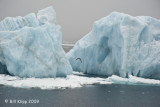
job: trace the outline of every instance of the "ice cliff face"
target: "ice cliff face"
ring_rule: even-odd
[[[50,77],[65,76],[72,73],[72,69],[70,64],[67,58],[66,58],[64,50],[63,50],[61,45],[62,39],[62,34],[60,30],[60,26],[56,25],[56,14],[52,7],[48,7],[39,11],[37,14],[37,16],[33,13],[30,14],[26,16],[22,17],[19,16],[15,18],[9,17],[5,18],[4,20],[0,22],[0,73],[7,73],[7,72],[12,75],[23,77]]]
[[[132,16],[122,13],[114,12],[110,14],[110,15],[99,20],[94,23],[92,31],[85,36],[77,42],[73,49],[68,52],[67,56],[72,66],[73,70],[86,73],[92,74],[105,75],[110,76],[114,74],[123,77],[128,77],[128,75],[132,75],[140,77],[160,79],[160,20],[155,19],[151,17],[145,16],[132,17]]]

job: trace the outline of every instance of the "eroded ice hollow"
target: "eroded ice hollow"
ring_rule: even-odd
[[[147,16],[139,16],[135,17],[122,13],[114,12],[110,14],[110,15],[99,20],[94,23],[93,28],[90,33],[86,35],[75,44],[74,48],[67,53],[67,56],[74,71],[78,71],[90,74],[107,75],[105,76],[117,75],[123,77],[127,77],[131,75],[139,77],[148,78],[160,79],[160,20]]]
[[[38,11],[37,15],[33,13],[27,15],[23,17],[19,16],[14,18],[10,17],[5,18],[4,20],[0,22],[0,73],[6,73],[8,72],[9,74],[21,77],[40,77],[38,78],[47,77],[54,77],[65,76],[72,73],[72,68],[67,58],[66,58],[64,50],[63,50],[61,45],[62,39],[62,34],[60,30],[60,26],[56,24],[56,14],[53,8],[49,7]]]

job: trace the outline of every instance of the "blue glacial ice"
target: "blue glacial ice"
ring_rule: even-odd
[[[60,30],[60,26],[56,24],[56,14],[53,8],[49,7],[38,11],[37,15],[33,13],[27,15],[23,17],[19,16],[14,18],[10,17],[5,18],[4,20],[0,22],[0,73],[9,73],[9,74],[21,77],[36,77],[40,78],[45,77],[56,77],[65,76],[72,73],[72,68],[69,62],[61,45],[62,41],[62,34]]]
[[[67,54],[67,56],[74,71],[84,72],[84,73],[109,76],[113,75],[117,75],[123,77],[129,77],[129,75],[146,78],[160,79],[160,20],[147,16],[140,16],[134,17],[123,13],[113,12],[108,16],[101,19],[95,22],[94,21],[93,29],[86,35],[75,44],[74,48],[70,50]]]

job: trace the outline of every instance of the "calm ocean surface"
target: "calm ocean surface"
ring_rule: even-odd
[[[160,87],[156,86],[146,86],[126,85],[117,85],[114,84],[110,85],[88,85],[81,88],[67,89],[61,90],[63,89],[55,90],[43,90],[35,88],[31,89],[26,89],[9,87],[5,86],[0,86],[0,107],[23,107],[21,106],[30,107],[160,107]],[[13,103],[14,100],[16,100],[16,103]],[[11,99],[12,103],[9,103]],[[26,105],[24,102],[27,101]],[[29,102],[29,101],[33,101],[34,102]],[[8,102],[4,101],[8,100]]]

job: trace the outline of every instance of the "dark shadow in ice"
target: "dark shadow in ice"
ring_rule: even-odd
[[[0,64],[0,74],[9,74],[10,75],[8,71],[7,72],[7,68],[5,64],[4,66],[1,62]]]
[[[82,76],[83,77],[94,78],[92,77],[99,78],[108,78],[108,76],[101,75],[91,74],[84,73],[80,72],[73,72],[73,75]]]

